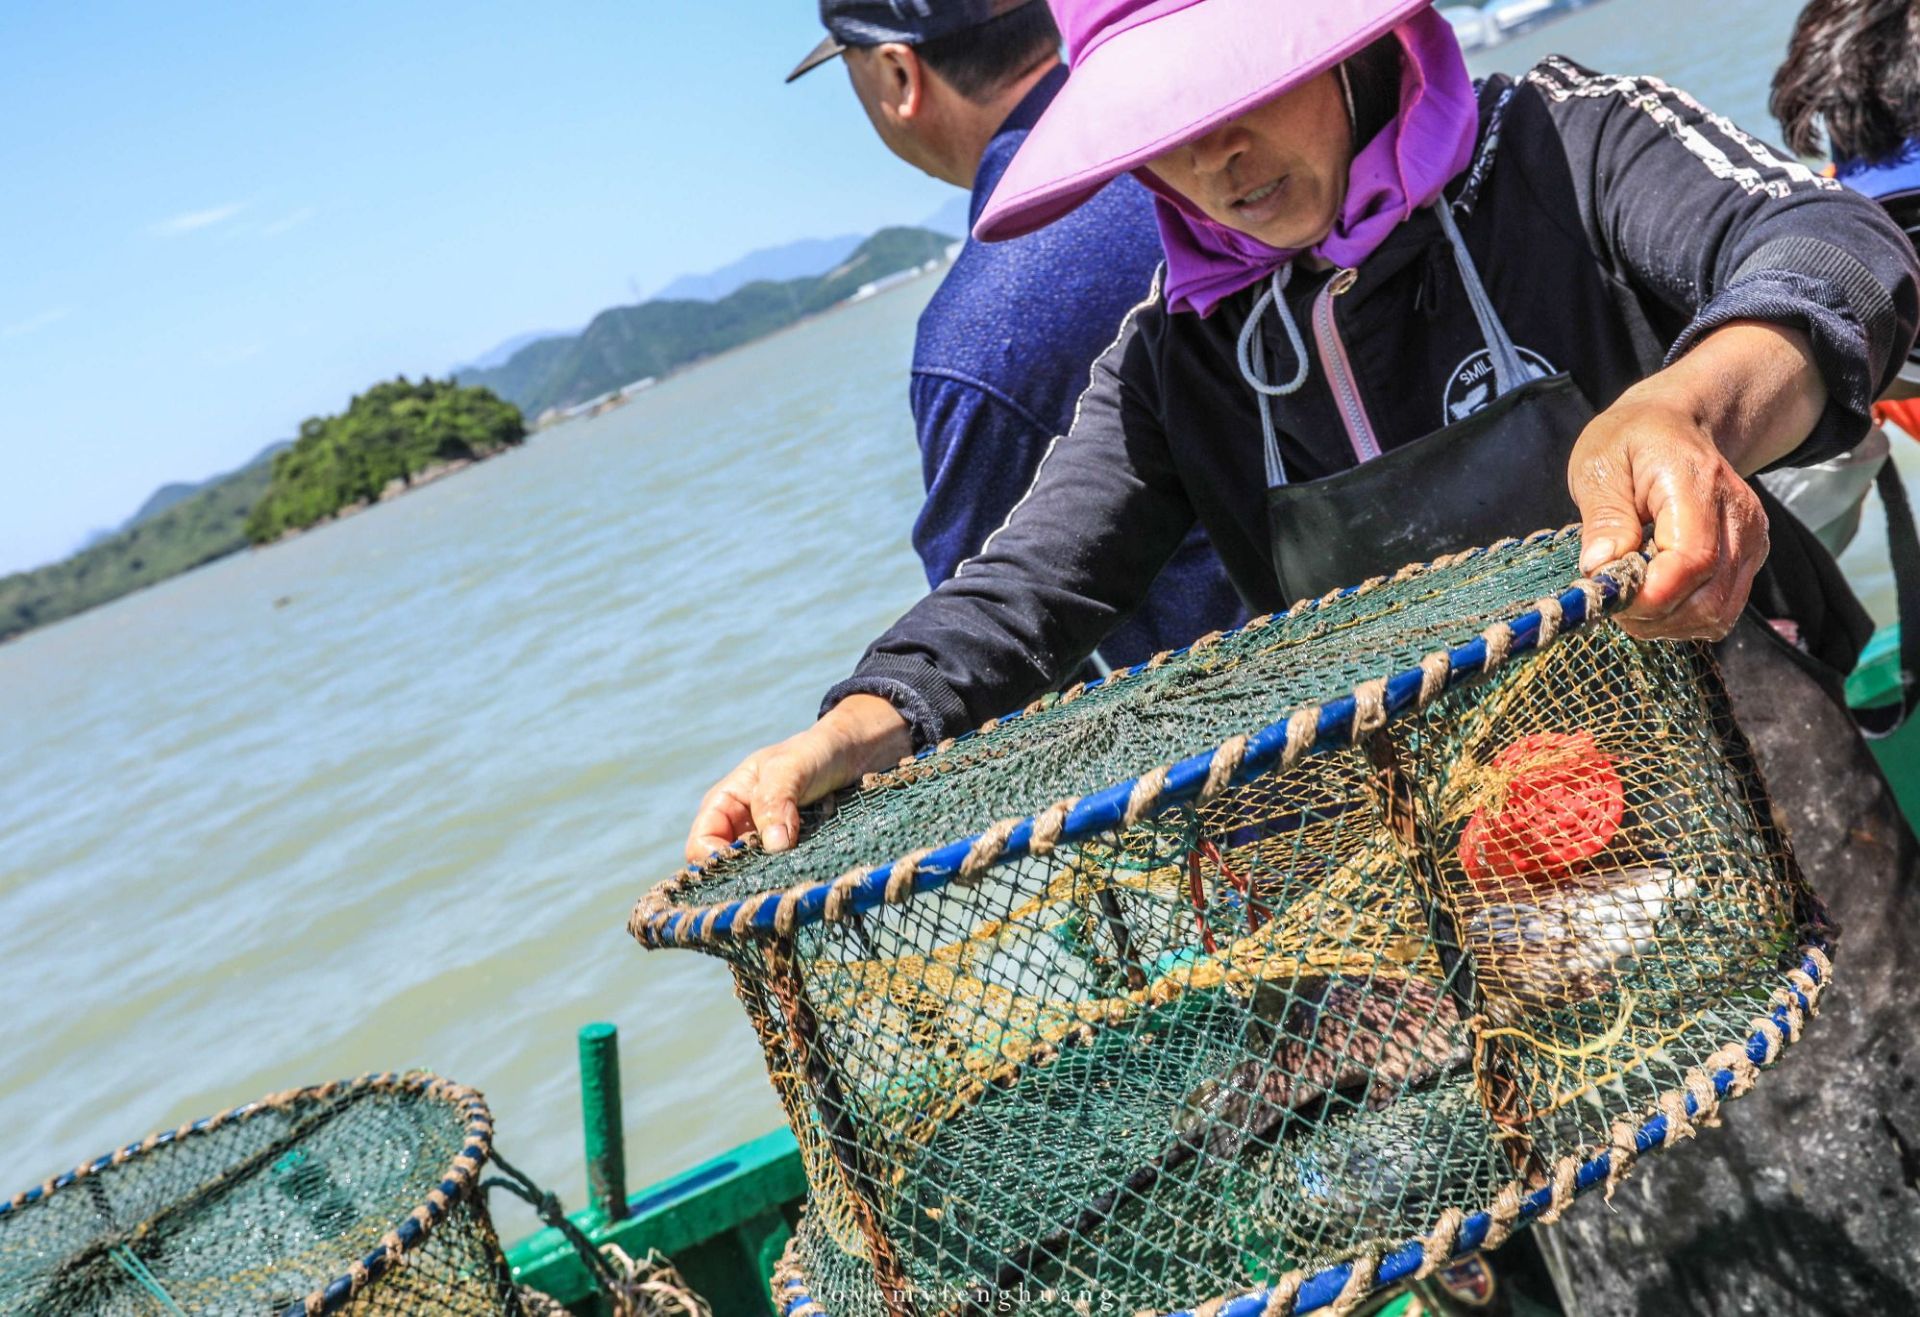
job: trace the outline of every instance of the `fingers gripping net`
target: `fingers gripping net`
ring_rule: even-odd
[[[1563,531],[1411,568],[1039,704],[884,774],[811,816],[801,845],[776,857],[745,847],[666,882],[637,906],[632,929],[646,945],[694,944],[727,958],[807,1161],[813,1203],[779,1279],[781,1297],[836,1316],[989,1312],[1010,1295],[1031,1313],[1171,1311],[1216,1298],[1233,1317],[1350,1307],[1375,1288],[1562,1211],[1579,1190],[1611,1184],[1642,1151],[1689,1134],[1797,1033],[1826,975],[1824,922],[1781,841],[1708,654],[1696,645],[1636,643],[1601,616],[1632,595],[1642,558],[1577,581],[1577,538]]]
[[[0,1315],[51,1317],[183,1313],[198,1317],[347,1313],[467,1316],[521,1313],[483,1198],[473,1188],[491,1149],[491,1119],[480,1095],[431,1075],[381,1075],[282,1093],[134,1143],[0,1204]]]

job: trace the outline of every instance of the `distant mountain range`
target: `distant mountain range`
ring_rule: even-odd
[[[832,237],[805,238],[760,249],[711,271],[679,275],[650,296],[649,301],[692,300],[717,301],[749,283],[762,280],[782,281],[824,274],[849,257],[863,241],[858,233]],[[452,368],[453,375],[493,369],[504,365],[517,351],[540,341],[577,334],[578,330],[549,330],[517,334],[469,362]],[[916,226],[941,234],[963,235],[968,228],[969,196],[957,193]]]
[[[254,468],[269,465],[273,456],[291,446],[289,441],[277,441],[267,446],[241,466],[198,482],[174,482],[163,485],[153,492],[127,520],[112,528],[94,531],[82,542],[81,551],[90,549],[137,525],[152,519],[196,494],[220,484]]]
[[[863,242],[860,233],[824,238],[809,238],[758,250],[709,273],[682,275],[653,294],[651,300],[719,300],[751,282],[762,280],[781,281],[823,274],[847,258]]]
[[[543,339],[517,349],[503,364],[489,369],[455,371],[459,384],[484,386],[517,405],[530,417],[583,402],[646,377],[657,376],[770,333],[855,295],[862,287],[942,257],[953,237],[913,226],[882,229],[861,242],[826,272],[782,280],[761,279],[746,283],[717,300],[659,299],[600,312],[580,334]]]
[[[569,330],[530,331],[516,335],[499,344],[467,364],[454,367],[452,372],[490,369],[504,364],[514,353],[527,346],[546,339],[566,336],[577,331]]]
[[[198,483],[173,483],[160,487],[119,529],[97,535],[84,549],[59,562],[27,572],[0,577],[0,640],[88,609],[246,547],[246,519],[271,482],[272,457],[290,445],[279,442],[268,446],[242,467]]]

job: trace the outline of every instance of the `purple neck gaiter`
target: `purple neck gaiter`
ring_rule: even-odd
[[[1469,163],[1478,131],[1478,105],[1463,55],[1450,23],[1429,8],[1394,30],[1405,51],[1398,114],[1354,157],[1343,207],[1329,235],[1310,252],[1342,268],[1359,266],[1399,224],[1432,202]],[[1167,263],[1166,294],[1170,309],[1208,315],[1217,303],[1272,273],[1301,253],[1276,248],[1208,218],[1142,168],[1136,174],[1155,195],[1157,216]]]

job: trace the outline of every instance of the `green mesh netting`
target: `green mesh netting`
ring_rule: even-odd
[[[1304,1279],[1345,1262],[1347,1299],[1369,1290],[1382,1255],[1419,1237],[1440,1257],[1566,1207],[1599,1153],[1624,1174],[1642,1121],[1662,1112],[1666,1138],[1681,1137],[1796,1031],[1825,971],[1823,922],[1779,835],[1707,650],[1692,644],[1639,644],[1597,615],[1632,594],[1640,559],[1578,582],[1576,536],[1562,531],[1412,569],[1054,699],[912,761],[809,815],[800,846],[775,857],[747,847],[669,880],[636,907],[633,930],[647,945],[694,944],[727,958],[806,1159],[813,1203],[789,1260],[829,1317],[992,1310],[1012,1294],[1024,1313],[1161,1312],[1274,1286],[1282,1313]]]
[[[134,1144],[0,1204],[0,1316],[70,1317],[316,1313],[458,1315],[519,1314],[506,1265],[475,1181],[490,1151],[490,1118],[479,1094],[425,1074],[385,1075],[282,1093]]]

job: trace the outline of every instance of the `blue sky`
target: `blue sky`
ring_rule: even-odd
[[[575,327],[601,309],[774,242],[921,220],[955,193],[891,158],[872,135],[837,66],[784,87],[779,79],[820,34],[812,0],[566,0],[558,4],[252,3],[0,4],[0,398],[0,573],[64,556],[91,529],[120,522],[159,484],[228,469],[380,377],[445,371],[521,331]]]

